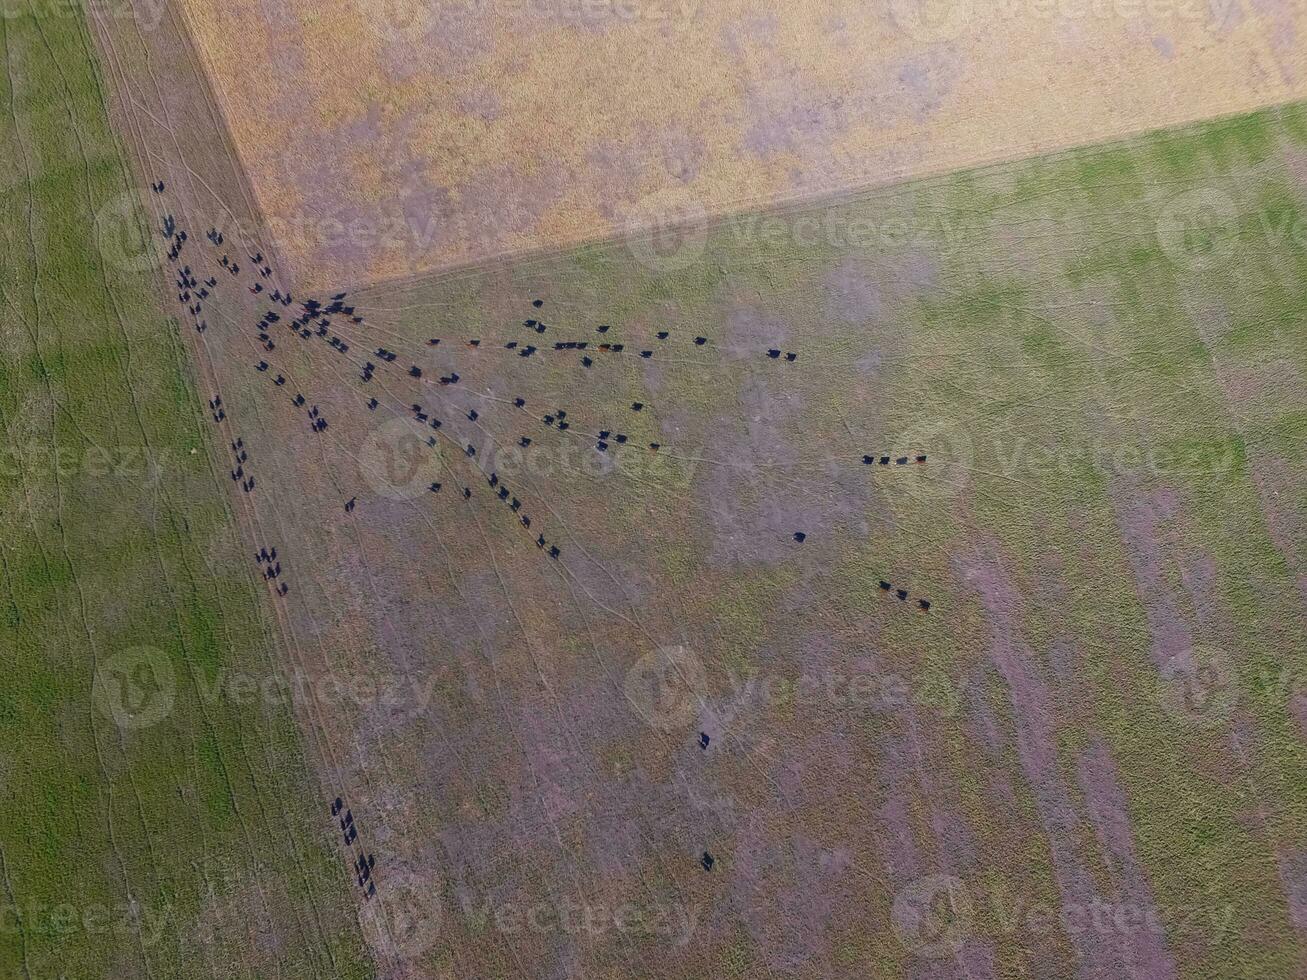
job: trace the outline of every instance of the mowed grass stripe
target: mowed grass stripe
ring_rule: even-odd
[[[0,972],[7,976],[268,976],[362,976],[370,973],[348,905],[347,883],[325,828],[288,705],[278,702],[235,703],[218,692],[225,676],[271,677],[271,646],[220,485],[211,468],[203,411],[173,325],[159,313],[153,278],[105,268],[96,248],[95,217],[133,184],[108,123],[81,13],[44,5],[4,17],[0,112],[6,134],[0,192],[0,418],[4,452],[0,469],[0,644],[7,676],[0,688],[0,776],[11,804],[0,836],[5,928],[0,931]],[[144,649],[163,706],[169,682],[176,686],[170,709],[155,723],[123,727],[93,696],[94,675],[136,646]]]

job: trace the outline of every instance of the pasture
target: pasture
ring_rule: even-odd
[[[233,681],[258,683],[286,672],[272,657],[272,632],[244,563],[244,553],[213,457],[212,438],[176,322],[161,314],[154,277],[109,267],[96,247],[97,215],[121,214],[139,237],[147,234],[145,215],[123,204],[132,181],[106,115],[89,36],[79,12],[24,5],[0,17],[5,180],[0,200],[0,527],[0,642],[5,678],[0,687],[0,782],[7,802],[0,838],[0,973],[8,977],[266,977],[271,975],[368,976],[357,924],[343,898],[347,871],[334,851],[287,697],[231,696]]]

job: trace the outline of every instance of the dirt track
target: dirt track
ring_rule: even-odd
[[[603,239],[626,231],[1061,148],[1284,101],[1307,95],[1307,68],[1300,43],[1307,17],[1301,4],[1252,5],[1241,0],[1014,0],[1006,4],[937,0],[773,5],[749,0],[596,0],[328,0],[182,0],[246,169],[294,279],[307,288],[396,278],[497,256]]]

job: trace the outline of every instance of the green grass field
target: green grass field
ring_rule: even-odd
[[[0,789],[6,802],[0,834],[0,975],[7,977],[356,977],[370,974],[348,900],[350,884],[287,704],[239,703],[210,693],[219,676],[270,677],[272,642],[207,442],[215,437],[174,324],[161,314],[153,276],[106,268],[96,247],[95,217],[134,184],[106,117],[105,97],[81,12],[71,6],[8,4],[0,25],[5,72],[0,75],[0,577]]]
[[[1303,610],[1307,532],[1307,112],[1300,104],[1046,157],[934,178],[784,214],[740,217],[648,247],[611,243],[355,299],[394,312],[383,324],[419,348],[428,336],[487,338],[481,352],[446,355],[474,388],[527,397],[529,411],[494,433],[501,448],[528,431],[543,455],[561,440],[537,416],[565,405],[579,432],[611,427],[666,446],[661,460],[611,474],[574,462],[540,478],[495,460],[512,492],[549,500],[552,526],[568,529],[563,554],[590,584],[602,580],[587,557],[643,576],[631,608],[701,657],[713,703],[734,704],[742,676],[788,685],[874,660],[908,684],[912,704],[887,713],[778,701],[734,719],[734,727],[776,736],[768,745],[815,803],[801,818],[769,797],[748,812],[777,819],[768,841],[807,836],[852,852],[874,881],[846,877],[859,901],[838,906],[854,921],[839,952],[817,951],[807,965],[900,976],[922,964],[893,916],[913,877],[899,878],[901,832],[916,852],[916,881],[947,873],[970,898],[964,930],[946,952],[992,958],[998,975],[1114,975],[1131,956],[1142,975],[1200,977],[1289,977],[1303,964],[1301,909],[1307,830],[1307,625]],[[606,339],[659,351],[651,362],[598,353],[590,370],[563,353],[530,363],[492,350],[525,335],[520,318],[539,294],[554,338],[594,337],[595,324],[614,324]],[[744,955],[750,976],[784,968],[757,932],[742,954],[702,925],[686,976],[722,972]],[[734,745],[713,759],[713,792],[757,790],[757,762]],[[928,618],[907,613],[876,587],[883,576],[936,600]],[[1056,911],[1099,902],[1122,914],[1117,924],[1057,922]],[[601,647],[606,662],[630,667],[650,640],[617,634]],[[929,453],[923,469],[860,466],[864,453]],[[724,829],[714,847],[733,876],[750,844]],[[769,898],[805,905],[823,890],[767,882]],[[487,517],[505,565],[518,554],[514,526]],[[642,734],[619,749],[645,766],[660,755],[656,738]],[[448,540],[462,535],[458,510],[427,507]],[[567,614],[540,633],[584,648]],[[887,799],[912,814],[907,830],[882,826]],[[763,357],[771,346],[801,353],[792,366]],[[831,763],[833,745],[859,760],[846,771]],[[755,922],[759,892],[735,914]],[[530,588],[525,574],[507,591],[519,598]],[[799,937],[770,919],[769,935]],[[838,816],[816,801],[840,800]]]

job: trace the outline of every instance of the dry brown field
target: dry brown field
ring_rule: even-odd
[[[1300,40],[1307,26],[1303,4],[1213,0],[898,0],[776,4],[739,0],[179,0],[288,277],[308,288],[394,279],[501,256],[558,248],[649,227],[1045,152],[1307,96]]]

